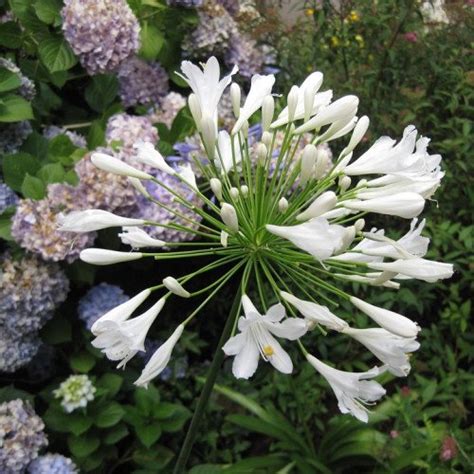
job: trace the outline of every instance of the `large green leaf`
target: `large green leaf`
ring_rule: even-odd
[[[42,180],[34,176],[26,174],[21,187],[21,191],[24,196],[31,199],[35,200],[39,200],[45,197],[46,191],[46,187]]]
[[[15,191],[21,191],[23,181],[26,174],[35,175],[41,166],[39,160],[35,157],[26,153],[19,153],[12,155],[8,155],[3,158],[3,174],[5,183]]]
[[[0,67],[0,92],[5,92],[10,91],[16,89],[21,86],[21,81],[18,75],[14,73],[3,67]]]
[[[88,456],[98,449],[100,442],[99,438],[95,436],[82,436],[78,437],[73,435],[68,437],[68,444],[69,448],[74,456],[81,458]]]
[[[47,24],[53,25],[59,25],[61,21],[61,17],[60,12],[62,4],[59,0],[38,0],[34,3],[33,7],[39,19],[43,22]]]
[[[31,105],[27,100],[20,96],[16,95],[10,95],[0,98],[0,122],[5,122],[9,123],[32,119],[34,118],[33,111]]]
[[[69,45],[63,37],[50,37],[40,43],[38,50],[40,58],[49,71],[52,73],[59,71],[64,71],[69,69],[77,63],[77,59]]]
[[[155,60],[164,44],[164,37],[162,32],[154,25],[148,22],[144,22],[142,26],[140,34],[141,44],[140,55],[144,58],[148,60]]]
[[[0,25],[0,46],[13,49],[19,48],[22,44],[22,32],[19,26],[13,21],[9,21]]]
[[[105,74],[99,75],[93,77],[91,82],[85,90],[85,98],[90,107],[97,112],[103,112],[114,100],[118,91],[118,82],[116,76],[111,74]]]
[[[160,438],[162,431],[160,425],[157,423],[152,424],[148,424],[144,423],[137,424],[134,426],[137,436],[144,446],[148,448],[152,446]]]
[[[120,404],[114,402],[110,402],[107,407],[99,412],[95,418],[95,425],[101,428],[106,428],[114,426],[121,420],[125,413],[124,407],[123,409]]]

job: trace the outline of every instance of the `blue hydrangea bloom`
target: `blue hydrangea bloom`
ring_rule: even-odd
[[[80,319],[85,323],[86,327],[90,330],[95,321],[104,314],[116,306],[123,303],[129,299],[129,298],[120,287],[106,283],[102,283],[92,288],[80,299],[78,307],[78,314]]]
[[[35,459],[28,467],[28,474],[75,474],[79,472],[76,466],[71,459],[59,454],[53,454],[49,453]]]
[[[15,206],[19,200],[17,196],[11,188],[4,183],[0,182],[0,214],[4,212],[8,207]]]

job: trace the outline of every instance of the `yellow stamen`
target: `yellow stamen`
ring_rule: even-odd
[[[263,352],[265,356],[269,357],[273,355],[274,353],[274,349],[269,345],[263,347]]]

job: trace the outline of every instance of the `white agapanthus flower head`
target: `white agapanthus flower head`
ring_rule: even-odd
[[[166,342],[154,354],[135,384],[147,386],[167,365],[184,331],[223,288],[230,284],[237,295],[232,310],[223,323],[224,330],[219,349],[233,358],[232,372],[238,378],[251,378],[263,360],[283,374],[292,374],[295,356],[286,351],[292,344],[328,382],[338,398],[340,410],[367,422],[366,404],[374,404],[386,391],[373,379],[386,370],[397,376],[404,376],[410,371],[409,354],[418,349],[419,324],[393,310],[365,302],[363,290],[351,295],[352,282],[396,291],[411,278],[431,282],[452,276],[453,265],[425,259],[430,239],[422,234],[426,220],[416,220],[443,177],[440,156],[428,154],[428,139],[419,136],[414,126],[407,126],[399,143],[387,136],[379,139],[363,153],[358,151],[371,121],[365,116],[358,118],[358,97],[346,96],[333,101],[332,91],[322,89],[323,75],[315,71],[299,86],[293,86],[285,98],[276,99],[273,76],[255,75],[245,95],[232,80],[237,67],[221,79],[220,65],[213,56],[202,66],[183,61],[181,75],[193,91],[188,102],[207,157],[192,157],[194,164],[170,164],[148,143],[136,143],[136,165],[131,160],[126,166],[103,154],[93,155],[92,162],[106,172],[128,176],[142,195],[178,218],[165,223],[124,218],[99,211],[86,211],[62,219],[64,230],[79,232],[123,225],[121,236],[124,250],[85,249],[80,256],[86,263],[106,265],[148,258],[162,260],[207,258],[205,265],[191,273],[170,275],[106,314],[93,325],[94,345],[122,365],[143,348],[143,339],[164,305],[180,304],[180,297],[196,303],[196,308],[177,322]],[[306,350],[317,337],[331,337],[332,331],[353,339],[370,350],[381,366],[359,373],[343,372],[321,361]],[[401,225],[409,218],[407,233],[399,238],[386,229],[363,230],[372,213],[391,217]],[[219,131],[216,113],[224,90],[230,86],[235,122],[230,132]],[[187,242],[164,242],[146,233],[154,226],[190,234]],[[179,205],[173,209],[146,192],[144,184],[152,182],[166,190]],[[157,303],[139,316],[132,315],[144,301],[156,295]],[[331,160],[326,143],[339,139],[341,152]],[[357,314],[364,313],[372,321],[369,328],[356,327]],[[183,188],[192,191],[203,204],[198,206],[183,195]],[[216,272],[211,284],[202,288],[202,273]],[[258,143],[249,126],[260,123],[263,133]],[[158,179],[164,175],[173,175],[180,188]],[[343,299],[353,309],[348,313],[340,309]]]

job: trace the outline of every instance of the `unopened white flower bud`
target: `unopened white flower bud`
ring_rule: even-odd
[[[350,187],[351,183],[351,178],[347,176],[341,176],[339,179],[338,183],[342,193],[343,192],[344,192]]]
[[[193,93],[189,95],[188,102],[189,109],[198,129],[202,128],[201,127],[202,112],[198,97]]]
[[[174,278],[170,276],[164,278],[162,282],[165,287],[171,292],[176,295],[185,298],[189,298],[191,295],[188,291],[184,289],[182,285]]]
[[[149,174],[141,171],[127,164],[121,160],[106,154],[97,152],[92,154],[91,159],[92,163],[98,168],[105,171],[118,175],[132,177],[140,179],[149,180],[153,177]]]
[[[137,191],[144,196],[148,198],[150,197],[150,195],[139,179],[132,177],[128,177],[128,180]]]
[[[242,185],[240,188],[240,190],[243,196],[246,197],[248,195],[249,189],[247,185]]]
[[[361,232],[365,226],[365,220],[361,218],[355,222],[354,226],[357,232]]]
[[[271,123],[273,119],[274,111],[275,106],[274,99],[271,95],[267,95],[263,100],[262,109],[262,125],[263,131],[268,131]]]
[[[308,121],[311,115],[313,108],[316,93],[318,89],[318,84],[316,83],[311,86],[304,89],[304,122]]]
[[[314,200],[307,209],[295,218],[299,221],[304,221],[318,217],[324,214],[334,208],[337,203],[337,197],[335,193],[331,191],[326,191]]]
[[[231,187],[229,192],[231,196],[234,200],[238,199],[239,195],[239,190],[235,187]]]
[[[312,144],[308,144],[304,148],[301,160],[300,182],[303,186],[313,175],[313,170],[316,163],[317,151],[316,147]]]
[[[298,102],[299,90],[298,86],[294,85],[293,85],[289,93],[287,98],[288,114],[288,121],[291,122],[294,120],[296,109]]]
[[[217,199],[220,201],[222,200],[222,185],[221,181],[217,178],[211,178],[210,181],[210,185],[213,192]]]
[[[266,160],[267,154],[267,148],[263,143],[259,143],[257,146],[256,150],[257,158],[257,163],[262,166],[264,165]]]
[[[364,187],[366,186],[368,182],[366,178],[362,179],[358,182],[356,187]]]
[[[362,116],[364,117],[359,118],[355,127],[348,145],[343,151],[340,155],[345,155],[353,151],[354,149],[360,142],[364,136],[369,126],[370,122],[369,118],[366,116]]]
[[[319,147],[317,150],[316,162],[314,170],[314,179],[321,179],[327,172],[330,162],[330,156],[328,151],[324,148]]]
[[[280,212],[283,213],[287,210],[289,205],[287,199],[283,197],[279,200],[278,205],[278,207]]]
[[[213,160],[215,155],[216,142],[217,138],[216,127],[213,119],[209,117],[204,117],[201,123],[203,141],[209,158],[211,160]]]
[[[143,257],[143,254],[140,252],[123,252],[97,248],[87,248],[89,249],[82,250],[80,254],[80,259],[85,262],[90,264],[99,265],[108,265],[112,264],[125,262],[130,261],[137,260]]]
[[[241,129],[240,130],[241,133],[244,138],[248,138],[249,124],[248,120],[245,120],[242,125]]]
[[[238,118],[240,114],[241,89],[239,85],[235,83],[232,83],[230,89],[230,93],[233,112],[236,118]]]
[[[340,253],[345,251],[352,243],[354,239],[356,234],[356,230],[355,226],[350,226],[345,229],[342,237],[342,241],[340,246],[336,251],[336,253]]]
[[[261,141],[267,148],[267,149],[271,147],[272,139],[273,141],[273,136],[270,132],[266,131],[262,133]]]
[[[95,231],[112,227],[133,226],[143,225],[146,222],[142,219],[136,219],[119,216],[104,210],[96,209],[89,209],[91,210],[79,211],[72,211],[66,215],[62,214],[59,214],[57,220],[60,226],[58,230],[63,231],[81,233]]]
[[[239,229],[238,218],[234,207],[228,203],[224,203],[222,206],[220,214],[221,214],[221,218],[224,223],[227,227],[234,232],[238,232]]]
[[[222,230],[220,236],[220,241],[222,246],[226,248],[228,245],[228,239],[229,235],[226,231]]]

